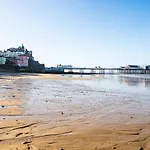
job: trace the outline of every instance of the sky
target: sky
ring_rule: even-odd
[[[0,0],[0,51],[12,47],[17,47],[23,44],[28,50],[32,50],[35,59],[44,64],[48,67],[55,66],[58,64],[67,65],[72,65],[75,67],[93,67],[97,66],[106,67],[116,67],[125,66],[129,64],[142,66],[150,64],[150,0]]]

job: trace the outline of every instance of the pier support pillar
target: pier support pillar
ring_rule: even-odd
[[[91,69],[91,74],[96,74],[96,70],[95,69]]]
[[[80,74],[83,74],[84,72],[84,70],[82,69],[80,69]]]

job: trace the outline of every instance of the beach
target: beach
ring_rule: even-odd
[[[114,149],[123,150],[150,150],[150,108],[149,110],[150,103],[149,99],[150,95],[150,80],[149,75],[140,77],[132,76],[107,75],[87,76],[77,75],[79,76],[63,75],[39,74],[19,74],[0,74],[0,123],[0,150],[110,150]]]

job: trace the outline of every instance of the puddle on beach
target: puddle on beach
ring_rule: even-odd
[[[11,81],[8,81],[9,75],[5,83],[5,79],[0,80],[0,99],[3,100],[4,105],[8,106],[0,109],[0,114],[2,118],[3,116],[1,110],[6,109],[5,116],[6,117],[12,117],[11,113],[7,109],[15,106],[9,106],[9,101],[20,100],[21,102],[16,102],[16,106],[20,108],[19,111],[13,109],[12,116],[21,116],[28,117],[30,116],[39,117],[43,119],[52,119],[56,120],[61,118],[64,119],[70,119],[93,118],[93,120],[98,121],[104,118],[106,122],[113,121],[124,121],[130,116],[139,117],[135,120],[140,122],[142,116],[142,119],[149,117],[150,112],[149,108],[150,102],[149,98],[150,94],[150,76],[140,75],[136,76],[130,75],[123,76],[119,75],[107,75],[85,76],[77,76],[63,75],[64,80],[53,80],[42,78],[30,78],[26,77],[22,78],[11,77]],[[79,78],[79,80],[74,80],[74,78]],[[70,80],[65,80],[66,78],[70,78]],[[82,79],[86,78],[86,80]],[[4,103],[4,99],[6,102]],[[8,115],[6,115],[7,111]]]

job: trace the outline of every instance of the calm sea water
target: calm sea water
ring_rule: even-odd
[[[150,94],[150,75],[95,75],[91,76],[75,76],[77,77],[84,78],[88,78],[93,80],[80,80],[72,81],[76,84],[82,84],[92,88],[95,89],[110,91],[114,92],[115,91],[129,93],[147,94]],[[74,76],[69,76],[72,77],[76,77]]]

